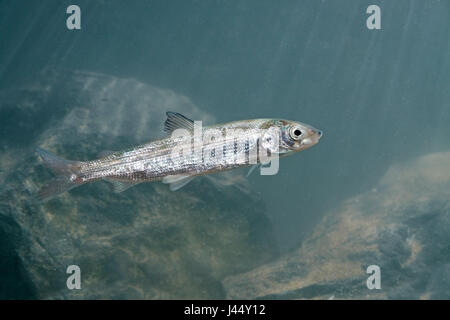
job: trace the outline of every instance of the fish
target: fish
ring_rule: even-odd
[[[266,167],[279,158],[307,149],[317,144],[323,135],[322,131],[301,122],[279,119],[263,119],[243,120],[203,127],[201,121],[194,121],[177,112],[166,112],[167,118],[163,125],[167,137],[121,151],[104,151],[99,158],[88,161],[67,160],[41,148],[35,149],[44,165],[55,173],[56,177],[38,191],[38,198],[45,201],[74,188],[95,181],[104,180],[111,183],[115,192],[122,192],[140,183],[160,181],[169,185],[170,190],[175,191],[186,185],[195,177],[250,166],[252,171],[259,166]]]

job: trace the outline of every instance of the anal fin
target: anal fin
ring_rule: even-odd
[[[185,175],[179,174],[181,175],[170,175],[163,178],[162,182],[166,184],[169,184],[169,187],[171,191],[175,191],[183,187],[189,183],[195,177],[193,176]]]

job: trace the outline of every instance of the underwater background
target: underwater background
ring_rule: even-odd
[[[283,299],[450,299],[450,1],[426,0],[369,1],[361,0],[320,1],[218,0],[182,1],[54,0],[36,1],[0,0],[0,299],[247,299],[258,298]],[[208,124],[255,118],[282,118],[308,123],[324,131],[324,138],[311,149],[281,160],[279,174],[264,177],[255,172],[246,179],[247,169],[214,175],[212,179],[198,178],[174,194],[162,183],[142,184],[117,195],[105,181],[79,187],[43,204],[35,201],[36,190],[54,176],[40,162],[34,150],[39,146],[71,160],[94,159],[101,150],[118,150],[165,136],[162,129],[166,111],[175,111]],[[66,29],[66,8],[73,3],[81,7],[81,30]],[[381,31],[366,28],[367,7],[373,3],[381,7]],[[82,290],[67,290],[67,265],[81,266]],[[366,285],[368,265],[378,265],[381,270],[381,290],[369,290]]]

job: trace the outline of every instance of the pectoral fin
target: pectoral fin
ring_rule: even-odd
[[[110,178],[103,179],[109,182],[113,185],[113,188],[114,192],[119,193],[120,193],[140,183],[140,182],[131,181],[127,182],[117,180]]]
[[[259,167],[259,164],[255,164],[257,165],[253,165],[248,172],[246,176],[247,177],[249,177],[254,170]]]
[[[195,176],[179,175],[170,175],[163,178],[162,182],[166,184],[169,184],[169,187],[171,191],[175,191],[181,188],[190,182],[194,177]]]

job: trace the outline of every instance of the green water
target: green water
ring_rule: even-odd
[[[81,10],[81,30],[66,29],[66,9],[73,1],[30,1],[0,0],[0,224],[0,298],[249,298],[260,297],[421,298],[450,298],[449,208],[450,92],[450,2],[426,0],[370,1],[349,0],[333,1],[205,1],[76,1]],[[40,145],[70,159],[93,159],[100,150],[116,150],[163,136],[164,111],[178,111],[193,119],[218,122],[257,118],[284,118],[308,123],[325,131],[319,145],[281,161],[279,173],[270,177],[253,173],[245,182],[245,170],[238,171],[239,183],[227,182],[232,177],[217,177],[214,183],[201,178],[173,195],[162,185],[141,185],[116,196],[103,181],[76,189],[43,205],[32,201],[33,191],[53,175],[41,167],[33,150]],[[70,292],[65,286],[65,267],[77,263],[83,271],[83,290]],[[382,291],[367,291],[365,267],[372,264],[382,266]],[[328,264],[332,271],[327,279],[319,277],[304,287],[276,287],[297,277],[310,280],[312,270],[318,270]],[[381,30],[368,30],[366,8],[373,3],[381,8]],[[270,280],[265,292],[249,279],[256,268],[269,264],[272,270],[259,281]],[[281,266],[290,257],[296,261],[289,268]],[[338,272],[343,268],[354,270],[347,277]]]

